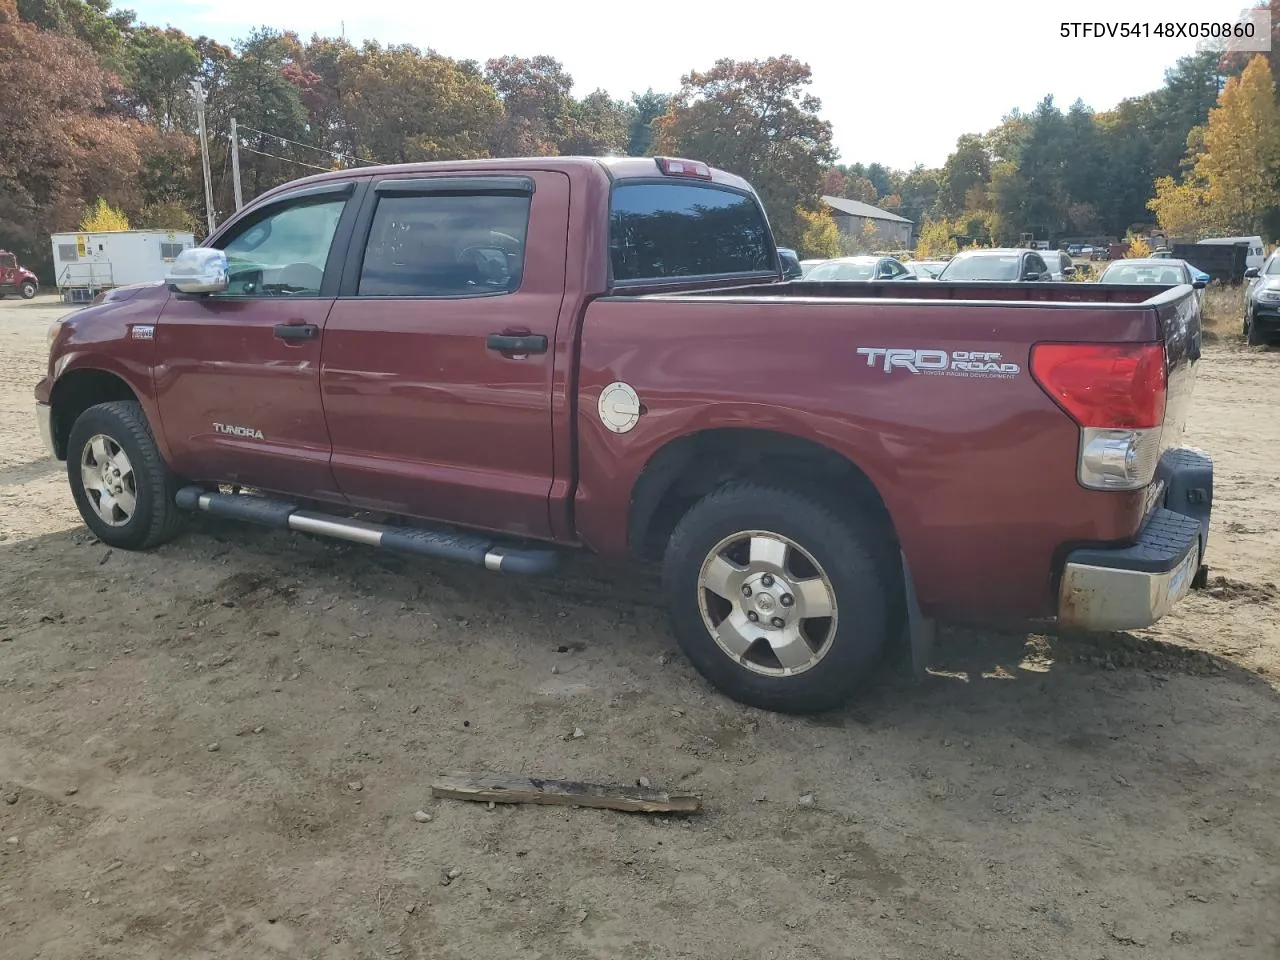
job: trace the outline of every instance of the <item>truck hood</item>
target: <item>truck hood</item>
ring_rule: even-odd
[[[105,292],[102,303],[121,302],[130,300],[142,294],[146,294],[150,297],[156,297],[168,295],[163,281],[150,281],[140,283],[115,287]]]

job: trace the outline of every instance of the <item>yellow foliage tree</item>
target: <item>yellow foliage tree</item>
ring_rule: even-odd
[[[1241,235],[1259,231],[1265,212],[1280,205],[1280,106],[1275,93],[1275,83],[1265,56],[1254,56],[1240,76],[1229,79],[1203,129],[1194,129],[1188,137],[1190,172],[1181,185],[1167,179],[1156,184],[1157,196],[1148,204],[1165,230],[1174,235],[1215,231]]]
[[[1125,256],[1126,259],[1136,259],[1147,258],[1151,256],[1152,250],[1150,245],[1144,237],[1138,236],[1131,236],[1127,238],[1128,246]]]
[[[840,255],[840,238],[838,228],[828,209],[812,210],[799,207],[795,210],[797,219],[801,226],[800,253],[804,258],[834,258]]]
[[[87,232],[109,232],[130,230],[130,224],[122,210],[111,207],[104,198],[99,197],[92,211],[85,215],[80,224],[80,230]]]
[[[925,220],[921,227],[915,251],[916,259],[931,259],[957,253],[958,247],[949,223],[945,220]]]
[[[1148,203],[1148,207],[1156,215],[1159,225],[1169,236],[1191,238],[1210,232],[1210,218],[1203,187],[1189,179],[1180,185],[1168,176],[1157,179],[1154,184],[1156,196]]]

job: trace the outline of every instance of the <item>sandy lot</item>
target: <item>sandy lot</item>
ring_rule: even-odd
[[[675,652],[648,576],[583,565],[555,582],[528,582],[243,526],[206,523],[154,554],[115,553],[92,541],[74,511],[62,470],[41,449],[30,406],[56,304],[0,302],[0,949],[13,960],[137,958],[797,958],[1270,958],[1280,951],[1280,531],[1280,353],[1215,342],[1204,361],[1190,438],[1219,460],[1211,563],[1221,580],[1148,633],[1072,640],[945,630],[933,675],[918,684],[895,676],[845,714],[806,721],[744,709],[711,692]],[[556,808],[501,808],[429,799],[430,777],[454,769],[625,781],[640,778],[705,794],[706,813],[686,820]]]

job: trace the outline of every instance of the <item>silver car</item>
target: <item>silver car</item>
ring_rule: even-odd
[[[1244,276],[1251,281],[1246,296],[1243,332],[1250,344],[1255,345],[1273,342],[1280,338],[1280,251],[1276,251],[1267,258],[1260,269],[1248,268]]]

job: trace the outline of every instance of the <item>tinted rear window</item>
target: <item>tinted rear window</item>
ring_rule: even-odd
[[[730,190],[698,185],[670,183],[623,183],[614,187],[611,206],[610,251],[614,281],[620,281],[741,274],[769,273],[776,270],[768,228],[758,203],[752,197]]]

